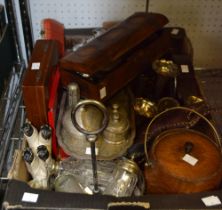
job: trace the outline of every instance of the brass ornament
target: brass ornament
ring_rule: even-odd
[[[163,59],[159,59],[161,60],[155,60],[152,65],[153,68],[156,73],[163,76],[170,77],[176,77],[178,75],[179,71],[179,66],[174,63],[172,62],[174,61]]]
[[[150,118],[154,117],[157,113],[157,107],[155,103],[147,99],[141,98],[136,98],[134,104],[134,110],[140,115]]]

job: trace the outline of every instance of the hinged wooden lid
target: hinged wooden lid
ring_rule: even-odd
[[[222,159],[221,154],[219,149],[208,137],[203,134],[193,130],[185,129],[173,129],[162,133],[156,138],[151,152],[152,157],[154,160],[154,164],[166,173],[178,179],[190,182],[195,182],[207,180],[219,173],[221,173],[222,163]]]
[[[115,26],[103,34],[88,43],[76,51],[69,54],[62,58],[60,62],[60,66],[65,69],[90,75],[91,76],[100,71],[107,71],[111,66],[115,65],[117,61],[136,46],[156,32],[163,28],[166,23],[168,23],[168,19],[164,15],[152,13],[138,12],[128,18]]]

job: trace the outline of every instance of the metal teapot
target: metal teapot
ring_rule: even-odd
[[[134,115],[131,103],[131,97],[129,91],[124,90],[115,96],[108,102],[106,106],[107,112],[107,116],[103,115],[100,109],[102,105],[99,101],[97,104],[97,108],[94,106],[88,105],[78,109],[78,112],[76,112],[76,120],[80,127],[83,127],[89,131],[99,127],[99,126],[103,121],[105,116],[108,118],[108,124],[106,128],[97,136],[97,140],[95,143],[95,147],[96,155],[98,160],[109,160],[114,159],[123,155],[130,146],[132,145],[135,134]],[[91,154],[90,149],[90,142],[86,138],[85,134],[77,129],[73,122],[72,112],[75,110],[75,106],[70,107],[65,104],[61,106],[60,111],[59,125],[57,129],[57,136],[59,144],[67,154],[76,158],[81,159],[89,159]]]

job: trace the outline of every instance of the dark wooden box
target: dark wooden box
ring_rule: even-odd
[[[22,86],[24,103],[26,108],[27,116],[28,120],[30,120],[32,124],[38,128],[43,124],[47,123],[48,121],[47,117],[49,96],[49,92],[51,84],[50,78],[55,72],[56,66],[58,63],[58,46],[56,41],[50,40],[37,40],[29,63],[28,68],[25,73],[24,80]]]
[[[70,53],[62,58],[60,62],[61,68],[75,72],[83,73],[92,76],[99,72],[103,72],[106,71],[121,58],[131,51],[142,42],[159,30],[166,24],[167,24],[168,20],[164,15],[154,13],[150,13],[138,12],[118,24],[114,26],[103,34],[97,37],[85,45],[74,52]]]
[[[108,99],[134,79],[134,78],[150,66],[154,60],[160,58],[169,50],[170,46],[170,34],[169,30],[161,30],[143,42],[129,55],[124,58],[120,63],[112,68],[112,70],[94,77],[85,78],[81,75],[71,70],[61,68],[61,82],[63,86],[67,86],[69,83],[74,81],[78,83],[80,87],[81,96],[85,98],[92,98],[98,100],[104,101]]]

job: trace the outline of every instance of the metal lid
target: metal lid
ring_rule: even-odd
[[[41,160],[46,161],[49,157],[49,152],[46,146],[45,145],[41,145],[37,147],[37,152],[38,156]]]
[[[34,131],[34,130],[31,124],[27,122],[27,123],[24,124],[22,129],[25,135],[29,137],[31,137]]]
[[[46,140],[49,140],[51,138],[52,134],[52,128],[47,124],[45,124],[41,126],[40,129],[41,136]]]
[[[113,112],[111,113],[109,122],[107,128],[104,130],[103,135],[105,142],[110,145],[120,145],[120,144],[124,145],[127,141],[129,135],[130,125],[128,118],[124,117],[122,113],[117,110],[118,109],[118,105],[116,103],[115,106],[113,108]]]
[[[129,127],[129,122],[122,114],[119,110],[119,105],[117,104],[113,104],[112,106],[112,110],[110,115],[110,119],[107,127],[104,131],[104,136],[106,136],[106,133],[109,132],[113,133],[114,134],[124,133],[128,131]]]
[[[24,152],[23,153],[23,158],[27,163],[31,164],[34,158],[34,155],[31,148],[26,148]]]
[[[118,167],[119,167],[131,173],[138,174],[140,173],[140,170],[136,163],[133,161],[128,159],[124,159],[118,162]]]

